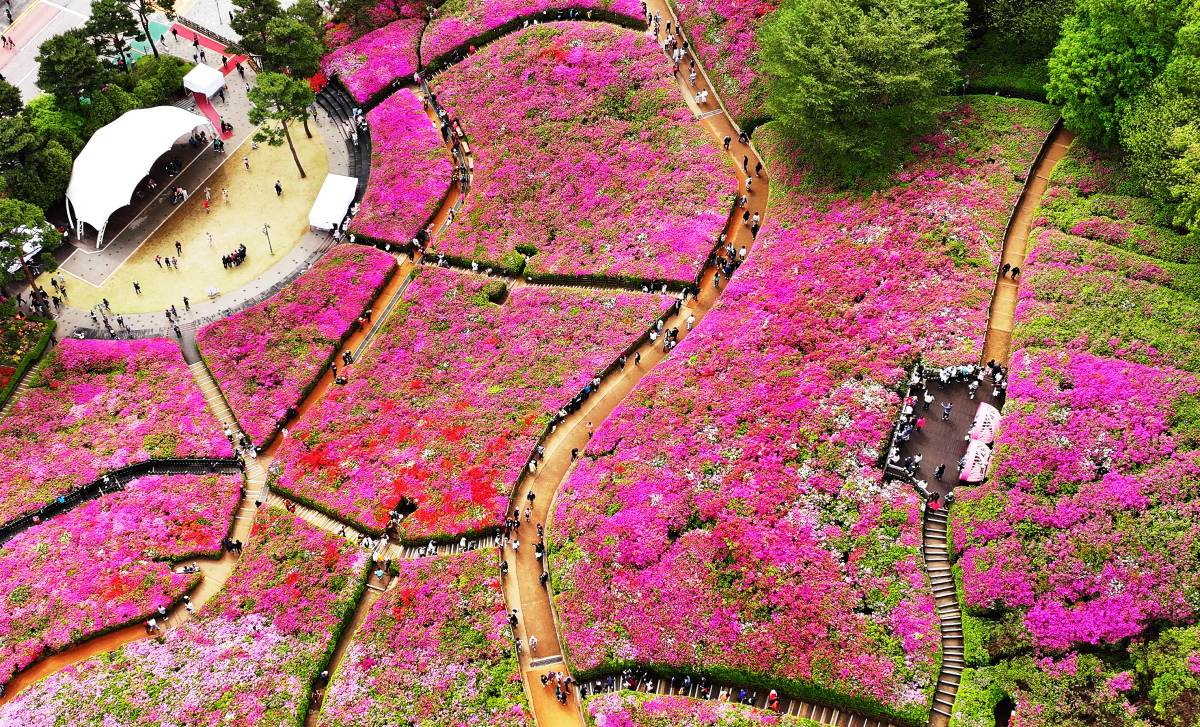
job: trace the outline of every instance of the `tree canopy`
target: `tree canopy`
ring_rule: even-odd
[[[48,39],[41,44],[36,59],[39,64],[37,86],[52,95],[61,103],[70,98],[79,106],[81,99],[100,88],[105,74],[94,47],[87,42],[87,31],[81,28],[72,30]]]
[[[959,0],[869,0],[851,4],[840,0],[787,0],[765,21],[760,35],[763,63],[770,77],[767,110],[814,155],[837,160],[838,166],[855,172],[896,150],[913,131],[928,126],[941,96],[958,81],[957,56],[965,44],[966,3]]]
[[[271,21],[282,16],[283,12],[277,0],[235,0],[234,4],[239,10],[233,14],[230,25],[241,37],[240,47],[250,54],[262,56],[266,54],[269,40],[269,26]]]
[[[1062,103],[1065,126],[1091,141],[1110,146],[1116,143],[1121,115],[1126,112],[1133,97],[1145,89],[1164,68],[1174,46],[1181,19],[1179,0],[1079,0],[1075,13],[1064,22],[1061,37],[1049,60],[1050,81],[1047,87],[1047,98],[1054,103]]]
[[[258,75],[257,86],[251,89],[248,95],[252,106],[249,112],[249,120],[253,125],[263,124],[254,135],[255,140],[274,146],[281,146],[286,139],[302,178],[306,176],[291,138],[288,123],[296,119],[306,117],[308,106],[314,102],[315,96],[306,80],[292,78],[280,73],[267,72]]]
[[[32,204],[9,198],[0,199],[0,282],[7,282],[11,277],[7,271],[15,263],[19,263],[31,287],[35,286],[34,277],[24,259],[24,245],[30,241],[36,241],[47,251],[57,248],[61,241],[56,230],[46,222],[42,210]]]

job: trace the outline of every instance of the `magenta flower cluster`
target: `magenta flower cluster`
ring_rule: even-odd
[[[416,95],[408,89],[403,89],[386,99],[368,114],[372,136],[371,182],[363,197],[360,211],[353,219],[349,228],[352,233],[401,244],[409,243],[419,230],[434,214],[448,193],[453,166],[450,153]]]
[[[106,471],[154,458],[231,456],[231,450],[175,343],[165,339],[106,341],[65,339],[47,358],[27,389],[0,424],[0,481],[6,484],[0,495],[0,522],[7,522],[103,475]]]
[[[432,724],[468,727],[532,727],[534,723],[526,699],[506,620],[495,548],[455,556],[400,562],[397,583],[373,605],[349,648],[327,692],[320,721],[326,727],[370,727],[383,724]]]
[[[158,606],[171,606],[199,577],[173,573],[167,560],[193,554],[216,552],[228,530],[238,501],[240,478],[218,476],[149,476],[131,481],[123,491],[100,498],[23,533],[0,547],[0,593],[4,594],[5,609],[0,610],[0,683],[42,656],[53,653],[106,631],[152,616]]]
[[[243,430],[259,445],[272,439],[289,406],[298,404],[318,379],[331,356],[396,268],[395,258],[376,249],[344,244],[331,250],[314,267],[269,300],[203,327],[197,334],[198,347]]]
[[[63,724],[97,726],[115,724],[194,724],[251,727],[258,725],[302,725],[307,708],[310,682],[317,676],[363,586],[366,551],[312,527],[282,510],[272,509],[259,514],[255,534],[222,591],[200,610],[198,617],[166,633],[162,640],[138,640],[116,651],[67,667],[22,692],[0,709],[0,723],[44,727]]]
[[[405,538],[445,537],[494,524],[549,418],[649,326],[669,302],[660,296],[527,287],[512,292],[502,307],[488,302],[488,278],[434,268],[422,268],[363,360],[351,367],[349,385],[335,388],[297,425],[275,460],[281,471],[272,485],[377,531],[387,523],[389,511],[405,498],[417,502],[417,511],[401,525]]]
[[[968,106],[946,120],[946,130],[923,141],[919,158],[895,175],[895,185],[864,197],[814,188],[793,152],[769,126],[757,135],[774,175],[770,211],[755,249],[696,331],[646,377],[600,428],[560,494],[552,529],[552,568],[564,640],[574,666],[585,671],[637,663],[694,669],[721,668],[826,689],[873,703],[876,710],[924,720],[939,658],[939,629],[920,556],[920,509],[909,486],[883,483],[878,463],[899,403],[895,391],[916,359],[937,364],[973,361],[981,347],[996,248],[1006,215],[1019,190],[994,144],[1015,120],[1007,114],[994,134]],[[1001,158],[994,162],[979,161],[979,149]],[[957,261],[955,257],[990,261],[981,267]],[[1048,123],[1024,134],[1046,133]]]
[[[664,54],[644,34],[601,23],[546,23],[500,39],[437,77],[435,87],[441,102],[460,118],[476,156],[473,188],[458,219],[434,244],[432,250],[518,270],[525,254],[535,253],[525,268],[530,275],[601,275],[635,279],[658,278],[690,282],[715,244],[729,213],[736,180],[731,178],[732,164],[679,99]]]
[[[999,455],[988,484],[964,492],[954,523],[954,543],[963,575],[966,608],[1019,610],[1033,646],[1056,653],[1084,644],[1109,644],[1140,634],[1152,621],[1182,621],[1192,614],[1183,580],[1199,565],[1183,543],[1194,538],[1190,528],[1163,540],[1152,535],[1170,517],[1189,519],[1194,490],[1184,484],[1200,475],[1200,462],[1173,430],[1178,402],[1200,394],[1200,383],[1193,374],[1062,350],[1021,350],[1012,357],[1010,401],[997,444]],[[1152,509],[1142,521],[1130,515]]]
[[[362,104],[387,87],[396,79],[409,79],[418,69],[417,46],[425,21],[421,19],[402,19],[368,33],[350,43],[335,50],[322,60],[322,69],[327,76],[336,72],[348,91]]]
[[[462,0],[444,5],[426,28],[421,40],[421,58],[428,64],[443,55],[515,19],[531,17],[544,11],[568,7],[579,11],[602,10],[634,18],[643,17],[639,0]]]
[[[759,48],[755,35],[764,17],[778,6],[778,0],[673,0],[672,6],[697,58],[703,65],[730,115],[741,127],[765,116],[767,75],[760,70]]]

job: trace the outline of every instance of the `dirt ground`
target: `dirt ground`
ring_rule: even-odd
[[[204,183],[211,191],[210,211],[206,214],[204,186],[198,190],[127,260],[98,288],[64,271],[69,298],[68,305],[86,311],[106,297],[114,311],[125,313],[156,313],[174,304],[182,311],[184,295],[194,302],[207,300],[206,288],[214,285],[224,294],[250,282],[284,258],[308,230],[307,216],[329,170],[326,150],[320,136],[320,126],[309,124],[315,136],[309,140],[298,124],[291,134],[308,178],[301,179],[288,146],[251,148],[250,141],[228,153],[229,159]],[[238,267],[223,269],[221,257],[236,250],[241,243],[248,248],[247,260]],[[178,257],[179,270],[159,266],[155,256]],[[270,224],[271,256],[263,229],[264,222]],[[37,282],[52,293],[48,277],[42,276]],[[273,187],[279,179],[284,193],[278,197]],[[139,281],[143,295],[136,295],[132,282]],[[247,172],[241,159],[248,156],[251,170]],[[182,246],[182,256],[178,255],[174,244],[178,240]],[[229,189],[229,202],[222,197],[221,189]],[[206,234],[211,233],[214,242],[210,248]]]

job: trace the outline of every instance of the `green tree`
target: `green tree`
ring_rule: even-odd
[[[1047,97],[1053,103],[1061,103],[1066,126],[1093,142],[1111,146],[1117,141],[1121,116],[1128,110],[1130,102],[1165,68],[1181,24],[1179,0],[1079,0],[1076,12],[1064,22],[1062,35],[1049,60],[1050,81],[1047,87]]]
[[[240,10],[233,15],[230,25],[241,37],[240,46],[248,53],[259,56],[265,55],[269,39],[269,25],[272,20],[280,17],[283,13],[278,0],[235,0],[234,5]]]
[[[13,278],[7,271],[15,264],[19,263],[30,285],[35,286],[35,279],[25,259],[24,247],[27,242],[39,243],[46,251],[54,250],[61,241],[56,230],[46,222],[42,210],[33,205],[11,198],[0,199],[0,280],[7,282]]]
[[[45,141],[44,146],[31,154],[28,164],[11,176],[8,180],[14,197],[36,206],[41,209],[46,209],[63,197],[69,183],[72,161],[71,155],[58,141]]]
[[[91,16],[84,25],[84,30],[94,42],[98,53],[102,55],[116,55],[121,57],[128,67],[129,39],[140,42],[147,40],[129,7],[121,0],[93,0],[91,7]]]
[[[37,85],[44,91],[51,94],[61,103],[67,98],[73,98],[76,106],[82,105],[80,100],[102,86],[105,74],[94,47],[87,42],[85,29],[75,29],[45,40],[39,47]]]
[[[168,20],[176,17],[175,9],[175,0],[123,0],[139,19],[145,35],[156,58],[160,57],[159,52],[150,33],[148,24],[150,17],[157,13],[163,13]]]
[[[1200,118],[1200,100],[1193,95],[1183,93],[1161,78],[1145,92],[1135,98],[1127,111],[1120,119],[1120,140],[1130,170],[1143,184],[1147,193],[1162,202],[1171,202],[1174,198],[1173,188],[1182,183],[1175,172],[1175,164],[1183,147],[1173,141],[1174,132]]]
[[[23,107],[19,89],[4,80],[0,80],[0,117],[10,117],[20,113]]]
[[[1016,42],[1026,45],[1042,53],[1048,53],[1057,41],[1062,23],[1074,11],[1076,0],[983,0],[981,8],[987,28],[999,31]]]
[[[856,174],[894,150],[912,131],[930,124],[940,96],[958,80],[956,58],[965,43],[964,26],[967,5],[960,0],[864,0],[852,4],[841,0],[787,0],[765,21],[760,33],[763,63],[769,75],[768,112],[811,151]]]
[[[271,121],[278,123],[277,129],[273,124],[265,124],[254,135],[255,141],[265,142],[272,146],[281,146],[286,140],[302,178],[306,176],[291,138],[288,123],[307,114],[307,108],[316,98],[306,80],[290,78],[282,73],[266,72],[258,76],[257,85],[249,91],[249,99],[252,105],[249,113],[249,122],[256,125]]]
[[[325,22],[324,12],[315,0],[299,0],[289,10],[289,14],[313,30],[316,37],[320,38],[323,33]]]
[[[274,19],[269,23],[268,30],[269,41],[263,58],[264,66],[268,69],[286,73],[295,79],[306,79],[315,75],[320,69],[321,60],[324,54],[324,48],[311,28],[294,17],[287,16]],[[305,133],[308,138],[313,137],[308,124],[308,115],[304,114],[302,118]]]

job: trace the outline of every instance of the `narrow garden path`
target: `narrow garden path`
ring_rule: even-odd
[[[1007,228],[1002,248],[1000,264],[1022,269],[1026,255],[1026,247],[1033,219],[1033,214],[1047,188],[1050,175],[1058,161],[1066,154],[1075,138],[1075,134],[1065,129],[1060,122],[1050,134],[1030,171]],[[981,358],[982,363],[992,360],[1007,366],[1011,352],[1011,342],[1015,319],[1015,311],[1018,300],[1019,278],[1014,280],[1011,275],[998,274],[997,283],[993,293],[985,342]]]
[[[942,662],[929,721],[930,727],[947,727],[953,710],[954,701],[965,665],[965,647],[962,618],[947,547],[948,514],[946,510],[935,510],[925,508],[923,527],[923,554],[940,622],[942,645]]]

